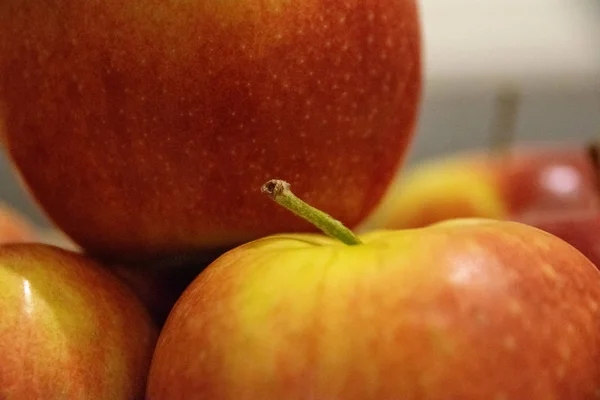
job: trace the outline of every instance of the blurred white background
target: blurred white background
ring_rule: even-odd
[[[509,87],[519,95],[518,118],[516,122],[516,141],[544,140],[548,141],[569,140],[582,141],[600,137],[600,0],[421,0],[424,42],[425,88],[419,124],[414,142],[407,160],[409,165],[423,159],[461,150],[488,146],[496,108],[495,100],[504,88]],[[43,225],[47,222],[18,184],[5,159],[0,154],[0,201],[5,201],[31,216],[37,224]]]

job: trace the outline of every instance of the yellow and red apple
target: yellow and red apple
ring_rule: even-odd
[[[369,215],[391,183],[413,134],[421,90],[421,46],[419,14],[415,0],[282,1],[246,0],[231,2],[194,0],[181,2],[129,1],[3,0],[0,9],[0,117],[4,122],[4,144],[28,188],[51,219],[87,252],[115,262],[135,262],[239,243],[279,231],[311,231],[315,228],[264,202],[254,188],[273,175],[289,177],[303,197],[354,227]],[[315,186],[328,187],[317,193]]]
[[[416,230],[371,232],[361,236],[362,244],[350,246],[324,236],[305,234],[279,234],[242,245],[217,259],[189,286],[175,306],[162,330],[152,362],[147,394],[148,400],[177,399],[318,399],[339,400],[392,399],[416,400],[545,399],[591,399],[599,392],[600,376],[600,271],[576,249],[552,235],[521,223],[489,220],[455,220]]]
[[[52,246],[30,243],[0,245],[0,398],[4,400],[47,399],[91,400],[96,399],[130,400],[144,398],[147,376],[157,335],[157,331],[144,307],[130,290],[104,267],[81,255]]]
[[[500,219],[526,218],[530,215],[598,209],[599,204],[598,185],[598,175],[585,147],[569,143],[564,145],[536,144],[531,143],[503,153],[469,152],[423,162],[404,172],[397,185],[389,194],[382,205],[374,226],[395,229],[421,227],[440,221],[454,218],[477,217]]]

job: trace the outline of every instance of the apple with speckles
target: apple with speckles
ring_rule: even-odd
[[[272,176],[287,176],[305,198],[325,211],[337,214],[350,226],[356,226],[371,213],[393,181],[411,141],[417,117],[422,84],[420,19],[416,0],[312,0],[298,1],[242,0],[235,2],[193,0],[180,2],[148,0],[137,1],[3,0],[0,5],[0,116],[4,121],[4,142],[13,161],[34,197],[57,226],[89,253],[111,262],[143,262],[216,247],[226,247],[280,231],[314,231],[313,227],[262,201],[255,188]],[[329,188],[318,192],[311,189],[316,185]]]
[[[511,221],[469,219],[448,221],[420,229],[374,231],[355,237],[336,221],[301,205],[287,192],[284,203],[337,239],[315,234],[277,234],[239,246],[215,260],[187,289],[176,304],[160,334],[152,362],[147,391],[147,400],[192,399],[300,400],[309,398],[335,400],[402,399],[406,400],[555,399],[584,400],[594,398],[600,387],[600,273],[588,259],[566,242],[537,228]]]
[[[4,400],[40,399],[54,400],[63,399],[76,400],[105,399],[122,400],[143,399],[150,362],[158,333],[146,310],[128,287],[107,270],[90,259],[79,254],[48,245],[29,243],[0,245],[0,398]]]
[[[31,222],[27,218],[16,211],[15,209],[4,203],[0,202],[0,244],[18,242],[34,241],[38,239],[35,228]]]
[[[506,152],[493,152],[475,151],[455,154],[439,159],[423,161],[404,172],[394,189],[389,192],[371,223],[373,227],[396,229],[422,227],[436,222],[454,218],[476,217],[523,220],[540,215],[559,215],[566,212],[599,212],[598,173],[588,150],[583,144],[567,143],[523,143],[518,147]]]

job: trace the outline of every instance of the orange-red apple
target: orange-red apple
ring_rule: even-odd
[[[414,130],[421,88],[420,20],[415,0],[279,1],[262,0],[220,1],[137,1],[3,0],[0,6],[0,115],[4,122],[4,143],[25,182],[50,219],[87,251],[108,260],[132,262],[239,243],[279,231],[313,231],[312,226],[263,201],[255,188],[273,175],[287,175],[302,196],[353,226],[364,220],[380,200],[395,175]],[[316,185],[328,188],[319,192],[312,190]]]
[[[595,398],[600,385],[600,272],[580,252],[562,240],[541,230],[515,222],[487,220],[457,220],[415,230],[370,232],[361,236],[362,244],[348,246],[322,235],[282,234],[247,243],[219,257],[186,290],[170,314],[160,336],[151,367],[147,395],[148,400],[177,399],[319,399],[338,400],[394,399],[413,400],[479,399],[580,400]]]
[[[46,245],[31,244],[7,244],[0,247],[0,398],[4,400],[41,399],[66,399],[73,400],[108,399],[121,400],[143,399],[148,371],[157,333],[146,310],[132,292],[109,271],[88,258],[69,251]]]
[[[0,244],[16,242],[24,242],[37,240],[37,235],[35,229],[30,221],[11,207],[6,204],[0,202]]]
[[[373,225],[388,228],[409,228],[426,226],[432,223],[453,218],[478,217],[501,219],[525,218],[530,214],[539,214],[599,209],[598,175],[585,147],[569,143],[563,145],[537,144],[529,143],[504,153],[469,152],[450,156],[443,159],[425,161],[406,171],[395,188],[389,192]]]

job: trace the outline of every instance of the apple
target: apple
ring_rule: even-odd
[[[127,1],[4,0],[0,6],[0,119],[4,120],[4,143],[23,180],[48,216],[84,250],[104,260],[119,263],[150,263],[153,259],[237,244],[279,231],[315,231],[314,227],[263,201],[254,189],[273,174],[289,176],[303,196],[317,206],[344,219],[349,226],[355,226],[369,215],[391,184],[412,137],[417,118],[422,82],[420,21],[416,0],[281,1],[247,0],[232,2],[194,0],[181,2]],[[316,193],[314,185],[326,185],[328,189]]]
[[[371,231],[351,240],[350,233],[327,215],[305,207],[288,193],[276,201],[321,226],[324,232],[340,238],[343,242],[323,235],[290,233],[273,235],[241,245],[218,258],[190,284],[172,310],[159,337],[148,380],[147,399],[331,399],[358,400],[367,399],[478,399],[592,399],[598,394],[600,382],[600,273],[586,257],[560,238],[518,222],[483,219],[457,219],[419,229]],[[273,185],[265,191],[277,198]]]
[[[36,231],[33,225],[26,217],[22,215],[13,208],[4,203],[0,202],[0,244],[6,243],[32,241],[37,239]]]
[[[109,271],[89,258],[76,253],[48,245],[32,243],[0,245],[0,398],[4,400],[20,399],[120,399],[127,400],[144,398],[146,380],[157,335],[157,331],[144,307],[131,291]]]
[[[397,185],[383,202],[377,217],[373,219],[372,227],[395,229],[422,227],[436,222],[454,218],[477,217],[500,219],[512,219],[525,217],[529,214],[537,214],[599,209],[598,175],[585,146],[573,144],[542,144],[528,143],[504,153],[476,151],[450,155],[442,159],[428,160],[416,165],[404,172]]]

